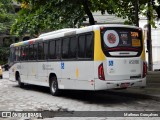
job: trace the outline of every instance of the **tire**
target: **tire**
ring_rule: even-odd
[[[18,78],[17,82],[18,80],[18,85],[20,88],[24,88],[24,83],[21,82],[21,79],[19,75],[18,74]]]
[[[3,76],[0,76],[0,79],[3,79]]]
[[[54,96],[58,96],[60,93],[60,91],[58,87],[58,82],[56,77],[51,77],[50,82],[50,93]]]

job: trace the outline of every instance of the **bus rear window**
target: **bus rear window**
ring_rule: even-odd
[[[142,51],[143,46],[142,37],[142,30],[137,28],[129,28],[115,27],[111,27],[109,28],[105,28],[101,29],[101,34],[102,46],[103,52],[104,52],[106,56],[121,56],[121,57],[123,56],[119,53],[122,51],[135,52],[134,54],[130,55],[129,54],[123,55],[124,57],[133,56],[140,56],[140,55]],[[113,53],[114,51],[114,54],[110,54]],[[117,51],[117,55],[116,53]]]

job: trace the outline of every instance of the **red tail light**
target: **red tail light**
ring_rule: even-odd
[[[147,71],[147,63],[145,62],[143,62],[143,78],[146,77]]]
[[[98,70],[98,78],[101,80],[105,80],[104,70],[103,67],[103,63],[99,65]]]

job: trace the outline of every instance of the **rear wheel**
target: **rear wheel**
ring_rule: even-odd
[[[18,74],[18,79],[17,79],[19,87],[22,88],[24,88],[24,83],[21,82],[20,74],[19,76]]]
[[[50,91],[53,96],[58,96],[60,92],[59,88],[58,87],[58,82],[56,77],[54,76],[55,77],[51,77],[50,80]]]

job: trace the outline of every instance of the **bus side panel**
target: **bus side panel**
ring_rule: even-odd
[[[14,66],[13,64],[9,70],[9,80],[15,81],[15,73],[17,69],[17,64],[14,64]]]
[[[48,82],[48,75],[47,77],[48,73],[48,69],[50,69],[51,68],[49,64],[48,66],[48,62],[37,62],[37,71],[36,78],[36,82],[42,84],[44,86],[48,86],[49,85]]]
[[[36,82],[37,72],[37,62],[28,62],[28,81],[25,82],[32,84],[30,83],[35,83]]]
[[[64,61],[66,62],[61,62],[61,67],[60,65],[61,69],[62,76],[61,83],[62,83],[61,86],[63,86],[64,89],[76,89],[75,85],[76,79],[77,81],[76,73],[76,69],[77,67],[76,66],[77,62],[71,61]]]
[[[83,90],[94,90],[94,62],[92,61],[79,61],[79,63],[78,61],[76,65],[77,69],[77,76],[78,74],[77,78],[78,77],[76,81],[76,89]]]
[[[48,71],[48,77],[47,81],[48,79],[47,83],[49,87],[49,77],[51,74],[55,74],[56,76],[58,81],[58,85],[59,89],[64,89],[64,86],[61,79],[62,79],[61,74],[61,62],[53,61],[48,61],[48,69],[47,67]]]
[[[20,73],[21,82],[28,83],[28,63],[26,62],[21,62],[23,63],[19,63],[21,64],[21,68]]]

